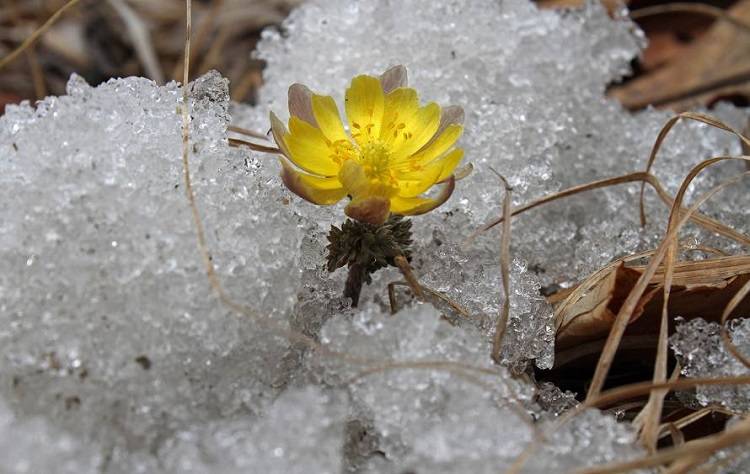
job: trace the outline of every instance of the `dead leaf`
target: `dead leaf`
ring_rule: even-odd
[[[708,105],[718,98],[739,95],[750,98],[750,31],[738,24],[750,25],[750,0],[741,0],[726,12],[734,21],[718,19],[708,31],[692,43],[672,60],[662,67],[619,86],[610,89],[609,95],[618,99],[629,109],[640,109],[650,105],[668,107],[680,111],[699,105]]]
[[[575,346],[606,338],[622,304],[644,270],[645,266],[628,265],[621,260],[598,271],[575,287],[551,295],[548,299],[555,309],[556,351],[564,351]],[[724,307],[743,284],[750,279],[750,256],[726,256],[697,261],[677,262],[674,267],[673,281],[668,309],[670,315],[689,319],[698,317],[719,322]],[[663,301],[662,286],[664,269],[660,268],[651,280],[646,291],[639,301],[629,323],[627,336],[646,336],[658,334],[659,318]],[[733,311],[733,315],[750,312],[750,297]]]

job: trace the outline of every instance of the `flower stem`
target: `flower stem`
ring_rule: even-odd
[[[355,263],[348,267],[348,274],[344,290],[344,297],[348,297],[352,299],[352,307],[357,307],[362,287],[364,283],[368,273],[366,266],[358,263]]]

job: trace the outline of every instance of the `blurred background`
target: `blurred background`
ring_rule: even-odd
[[[64,94],[66,81],[72,72],[80,73],[90,84],[97,84],[110,78],[136,75],[148,77],[161,83],[181,78],[184,34],[184,0],[82,0],[63,14],[37,42],[0,71],[0,114],[7,104]],[[679,3],[648,0],[625,1],[632,17],[645,32],[650,46],[633,65],[635,74],[618,84],[612,84],[608,93],[633,111],[650,105],[680,110],[725,100],[744,106],[750,97],[750,0]],[[233,100],[253,103],[262,80],[263,63],[250,57],[264,27],[280,24],[292,9],[304,0],[193,0],[193,36],[192,75],[196,76],[216,68],[231,80],[231,92]],[[0,58],[4,58],[65,4],[68,0],[0,0]],[[565,9],[582,5],[584,0],[537,0],[541,8]],[[609,0],[603,2],[613,16],[621,13],[620,3]]]

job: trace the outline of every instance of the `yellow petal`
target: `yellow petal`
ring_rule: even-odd
[[[401,173],[397,176],[397,180],[399,189],[398,195],[407,198],[415,197],[425,192],[437,182],[443,171],[443,162],[437,161],[424,166],[421,170],[405,173]]]
[[[413,89],[401,87],[394,90],[385,96],[383,123],[381,128],[380,135],[381,141],[391,144],[403,137],[402,133],[407,133],[406,126],[407,122],[411,123],[412,119],[419,109],[418,93]]]
[[[292,158],[285,140],[288,133],[287,129],[278,117],[271,110],[270,115],[272,137],[282,152],[287,158]]]
[[[398,190],[396,187],[368,177],[363,166],[353,160],[348,160],[343,163],[339,176],[339,180],[347,192],[354,200],[371,197],[378,197],[389,198],[397,194]]]
[[[381,84],[378,78],[365,75],[361,75],[354,78],[346,92],[345,107],[352,137],[361,145],[379,137],[383,117],[384,105],[384,95]]]
[[[417,112],[404,122],[405,127],[402,132],[392,143],[393,159],[398,162],[416,152],[432,139],[438,128],[440,121],[440,107],[435,103],[431,103],[423,107],[419,108]]]
[[[391,199],[391,212],[395,214],[406,215],[418,215],[426,213],[441,205],[449,199],[455,187],[455,179],[450,177],[441,190],[440,194],[434,198],[413,197],[409,198],[396,196]]]
[[[292,116],[289,121],[290,132],[284,139],[289,152],[291,161],[300,168],[310,173],[325,176],[336,176],[339,170],[339,165],[332,159],[333,153],[322,131],[296,116]]]
[[[416,215],[428,212],[436,207],[438,202],[433,199],[416,197],[407,198],[399,197],[395,197],[391,199],[391,212],[395,214],[404,215]]]
[[[364,168],[356,162],[352,160],[346,160],[343,164],[339,173],[339,180],[349,195],[355,197],[364,196],[368,194],[370,182],[366,175]]]
[[[283,182],[288,189],[302,198],[312,203],[320,205],[329,205],[334,204],[346,196],[346,192],[341,185],[337,178],[324,178],[310,175],[296,171],[285,159],[280,159],[282,166],[282,171],[281,176]]]
[[[339,140],[349,140],[342,123],[337,106],[333,98],[329,96],[312,95],[312,110],[319,127],[325,137],[332,142]]]
[[[455,144],[462,134],[463,126],[454,124],[449,126],[425,147],[415,154],[411,156],[403,157],[400,162],[394,163],[394,167],[398,169],[405,170],[413,169],[431,162],[439,158]]]
[[[437,183],[445,180],[453,174],[455,169],[458,165],[463,157],[464,153],[464,149],[455,149],[453,150],[433,163],[441,164],[442,171],[440,175],[437,179]]]

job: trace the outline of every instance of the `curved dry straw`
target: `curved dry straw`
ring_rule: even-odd
[[[710,116],[704,114],[693,112],[683,112],[671,118],[663,127],[660,131],[650,153],[645,172],[649,173],[656,159],[658,153],[666,137],[677,123],[684,119],[697,121],[731,133],[738,137],[744,145],[750,146],[750,140],[741,133],[737,131],[720,121]],[[646,225],[646,217],[644,200],[645,182],[641,187],[639,203],[640,215],[642,225]]]
[[[599,180],[569,188],[550,195],[544,196],[518,207],[511,212],[511,216],[516,216],[535,208],[563,198],[570,197],[585,192],[622,184],[638,182],[649,185],[655,190],[662,201],[671,208],[673,200],[655,176],[648,172],[636,172],[628,174]],[[690,216],[691,221],[706,229],[750,247],[750,237],[735,230],[711,218],[698,213]],[[464,241],[464,246],[468,246],[482,233],[503,222],[505,217],[499,216],[475,231]],[[685,209],[681,208],[679,213],[684,214]]]

